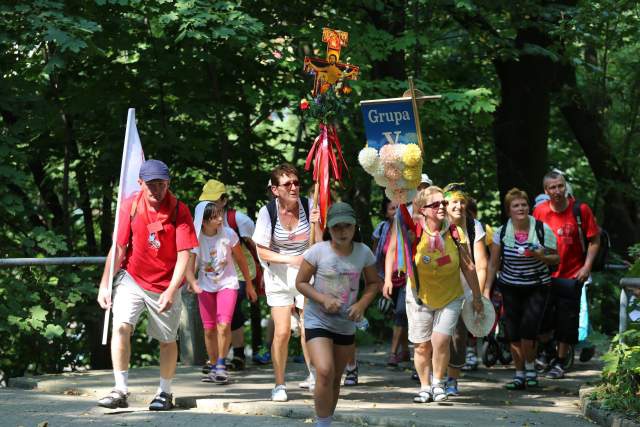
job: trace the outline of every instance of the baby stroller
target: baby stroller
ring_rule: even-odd
[[[482,358],[483,364],[487,367],[493,367],[498,361],[504,365],[509,365],[512,361],[512,356],[510,350],[509,344],[506,340],[504,330],[504,311],[502,294],[498,290],[494,289],[492,293],[491,298],[496,314],[496,321],[492,329],[484,339],[482,350]]]

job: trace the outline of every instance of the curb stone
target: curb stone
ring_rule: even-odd
[[[579,393],[581,410],[584,416],[603,427],[640,427],[640,423],[624,417],[624,415],[620,413],[602,408],[599,402],[591,399],[591,395],[596,388],[592,386],[588,386],[586,387],[581,387]]]

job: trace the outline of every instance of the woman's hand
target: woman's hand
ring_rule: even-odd
[[[472,307],[478,318],[479,317],[483,317],[484,315],[484,306],[482,302],[482,299],[479,295],[477,298],[473,297],[472,303]]]
[[[365,309],[360,302],[357,302],[348,308],[347,314],[349,319],[353,321],[359,321],[363,317]]]
[[[322,301],[322,305],[324,309],[327,313],[335,313],[339,312],[340,309],[342,304],[340,300],[339,299],[329,295],[324,295],[324,297]]]
[[[314,224],[319,222],[320,216],[320,209],[318,208],[312,208],[310,212],[309,217],[310,222]]]

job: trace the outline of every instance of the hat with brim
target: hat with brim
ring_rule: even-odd
[[[473,305],[471,299],[466,299],[463,303],[461,315],[464,323],[470,333],[476,337],[486,337],[493,327],[496,319],[495,308],[489,299],[482,297],[481,299],[483,306],[483,314],[479,317],[473,309]]]
[[[220,199],[222,195],[226,193],[226,186],[222,182],[212,179],[207,181],[203,188],[202,192],[199,198],[200,201],[216,201]]]
[[[159,160],[151,159],[144,162],[141,166],[139,172],[139,178],[146,182],[154,180],[170,180],[170,174],[168,166],[163,162]]]
[[[342,202],[332,204],[327,214],[327,227],[333,227],[338,224],[342,223],[351,224],[356,224],[356,219],[355,212],[349,204]]]

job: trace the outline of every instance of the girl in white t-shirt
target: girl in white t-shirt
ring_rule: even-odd
[[[199,242],[199,248],[193,248],[186,274],[189,290],[198,294],[199,309],[205,332],[205,343],[210,362],[216,361],[214,368],[201,380],[205,382],[228,383],[229,377],[225,363],[225,356],[228,351],[231,340],[231,324],[239,287],[238,277],[235,270],[234,261],[237,263],[245,279],[248,289],[253,289],[250,272],[236,233],[231,228],[223,226],[223,208],[213,203],[197,205],[194,221]],[[194,277],[197,270],[198,278]]]

